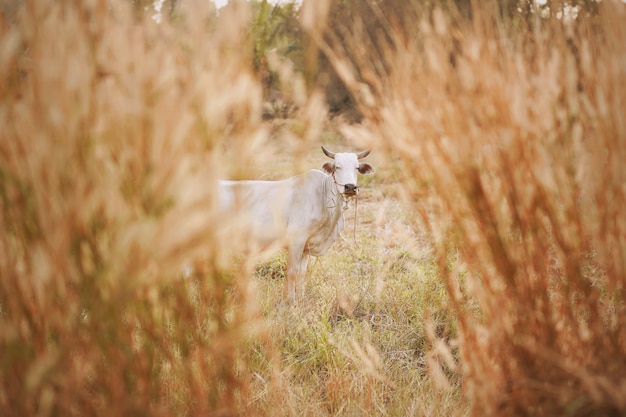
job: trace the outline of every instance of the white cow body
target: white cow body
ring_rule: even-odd
[[[263,248],[280,242],[288,250],[286,292],[293,302],[296,297],[296,287],[305,275],[308,261],[308,255],[318,256],[323,255],[337,238],[344,227],[343,211],[346,207],[349,198],[356,195],[358,189],[356,185],[357,171],[367,174],[375,172],[369,164],[358,163],[358,154],[342,153],[335,154],[324,149],[325,154],[334,159],[334,164],[324,164],[323,168],[326,172],[315,170],[280,181],[220,181],[219,186],[220,206],[230,216],[234,216],[243,223],[249,234],[249,238]]]

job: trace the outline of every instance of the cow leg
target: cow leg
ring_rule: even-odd
[[[286,292],[291,302],[295,303],[296,299],[296,287],[299,283],[300,279],[300,273],[302,269],[302,265],[304,262],[304,269],[306,270],[307,259],[304,255],[304,243],[292,244],[288,250],[287,269]]]
[[[306,275],[307,268],[309,259],[309,253],[304,253],[301,260],[300,265],[298,272],[296,284],[296,288],[299,288],[300,296],[304,298],[305,287],[304,282]]]

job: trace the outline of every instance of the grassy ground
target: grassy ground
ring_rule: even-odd
[[[285,252],[260,262],[256,269],[254,282],[268,336],[278,356],[274,364],[260,351],[253,351],[252,362],[259,380],[252,387],[255,406],[263,408],[269,397],[267,383],[276,367],[287,388],[281,415],[444,415],[463,414],[464,406],[460,396],[459,375],[454,372],[455,360],[447,364],[432,351],[438,343],[450,343],[455,335],[455,322],[447,314],[445,285],[438,273],[428,239],[412,217],[401,206],[397,193],[397,179],[375,151],[367,160],[378,170],[372,177],[359,177],[361,189],[358,202],[353,201],[345,213],[346,225],[341,237],[324,256],[310,260],[303,298],[294,306],[286,306],[283,297]],[[316,146],[307,158],[311,168],[321,166],[325,158]],[[355,147],[329,135],[332,149],[347,150]],[[278,166],[286,158],[278,157]],[[442,378],[433,380],[433,373]]]

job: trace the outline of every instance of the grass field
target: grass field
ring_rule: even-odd
[[[346,213],[346,228],[341,239],[324,256],[310,261],[304,298],[297,306],[286,306],[283,296],[285,257],[280,255],[262,263],[256,270],[254,281],[272,350],[281,352],[277,363],[280,377],[286,388],[283,413],[302,415],[437,415],[463,414],[464,406],[460,394],[460,377],[454,372],[456,361],[449,350],[442,351],[446,356],[440,357],[433,353],[435,347],[455,339],[455,322],[447,313],[445,284],[437,270],[432,249],[424,232],[413,218],[400,204],[397,182],[382,158],[371,155],[368,159],[378,171],[362,187],[357,206],[356,235],[354,231],[355,203]],[[257,383],[253,385],[256,406],[267,412],[263,405],[271,396],[267,388],[272,362],[261,354],[251,362],[260,360]],[[311,149],[311,168],[321,164],[325,158],[318,147]],[[339,150],[355,149],[354,144],[332,143]],[[442,379],[432,381],[433,372]]]
[[[525,27],[503,18],[496,2],[475,2],[471,18],[445,7],[424,10],[419,2],[404,2],[401,17],[384,14],[374,1],[359,1],[379,22],[374,32],[356,15],[327,31],[325,1],[304,2],[299,18],[313,54],[321,51],[343,82],[362,118],[358,124],[328,114],[323,95],[287,60],[268,55],[290,117],[265,121],[263,78],[255,69],[247,29],[252,11],[240,1],[216,14],[208,2],[184,2],[175,21],[158,23],[131,1],[75,1],[61,2],[25,1],[13,16],[4,8],[0,27],[0,416],[379,416],[623,415],[626,409],[626,223],[625,219],[626,101],[626,11],[620,2],[602,1],[595,13],[570,21],[554,13]],[[347,209],[343,237],[323,256],[310,262],[303,296],[296,305],[283,300],[285,253],[258,255],[257,250],[217,209],[216,179],[278,179],[318,167],[326,160],[319,145],[338,151],[373,148],[367,159],[376,169],[376,174],[360,178],[360,198]]]

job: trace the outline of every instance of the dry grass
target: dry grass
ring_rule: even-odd
[[[251,249],[236,235],[226,236],[213,210],[215,178],[283,177],[321,164],[320,140],[342,149],[357,147],[342,141],[327,124],[320,95],[305,93],[304,84],[286,63],[274,62],[289,97],[300,108],[292,120],[273,125],[262,122],[262,94],[244,34],[249,11],[239,5],[220,11],[220,19],[200,1],[181,10],[175,23],[157,24],[122,1],[26,2],[15,16],[2,21],[0,57],[0,216],[3,225],[0,241],[0,408],[3,416],[56,415],[312,415],[411,414],[417,410],[433,410],[433,396],[458,398],[458,390],[440,394],[427,377],[424,358],[429,340],[421,323],[427,311],[438,311],[418,301],[424,294],[439,303],[444,293],[429,257],[415,255],[399,241],[390,246],[384,236],[396,236],[386,218],[403,213],[397,204],[377,205],[385,199],[382,188],[360,202],[359,249],[349,239],[314,267],[307,291],[309,302],[288,309],[282,301],[282,263],[273,260],[255,274],[256,262],[245,257]],[[375,179],[362,185],[374,193]],[[418,285],[421,281],[434,288],[433,293]]]
[[[377,65],[368,51],[358,50],[361,40],[317,37],[343,75],[366,118],[365,127],[354,131],[398,159],[408,204],[428,227],[436,248],[440,274],[446,277],[451,306],[458,320],[464,394],[472,404],[472,415],[572,415],[623,414],[626,409],[624,294],[626,270],[625,223],[622,208],[625,202],[623,159],[626,155],[626,128],[623,115],[626,104],[626,33],[621,22],[626,12],[619,2],[602,2],[598,16],[567,22],[555,19],[538,23],[534,30],[508,33],[497,16],[490,14],[489,4],[474,10],[474,21],[448,17],[439,10],[425,13],[414,29],[381,24],[393,40],[383,54],[386,66]]]
[[[128,2],[25,2],[15,20],[3,23],[0,75],[0,183],[2,234],[0,241],[0,286],[1,338],[0,407],[5,416],[48,415],[144,415],[200,414],[215,410],[238,410],[237,399],[247,393],[241,370],[241,334],[255,334],[256,317],[245,277],[234,283],[229,271],[228,243],[216,244],[218,230],[213,212],[213,181],[235,154],[244,162],[256,148],[250,137],[262,142],[266,135],[260,123],[261,89],[250,70],[246,54],[231,52],[246,42],[240,35],[246,14],[233,14],[226,25],[211,29],[211,11],[195,8],[187,17],[186,32],[133,15]],[[184,263],[201,262],[203,273],[188,280],[181,280]],[[235,296],[228,291],[233,287],[240,289]]]
[[[157,24],[122,1],[59,2],[26,1],[16,17],[0,22],[0,355],[0,406],[2,416],[59,415],[275,416],[382,415],[623,414],[625,409],[624,221],[625,99],[626,38],[620,6],[604,1],[598,17],[567,26],[554,19],[526,34],[500,32],[504,24],[484,10],[472,22],[407,7],[405,16],[421,16],[418,24],[408,25],[409,19],[382,26],[390,49],[371,54],[357,46],[377,47],[377,42],[322,44],[323,2],[305,2],[302,21],[344,79],[365,118],[361,126],[345,126],[327,119],[321,96],[308,90],[286,61],[272,62],[287,100],[295,105],[291,120],[264,122],[260,78],[252,72],[252,49],[244,31],[250,11],[240,3],[216,14],[203,1],[183,3],[176,21]],[[223,235],[226,222],[214,213],[216,177],[278,179],[322,164],[321,142],[337,150],[371,147],[376,175],[362,178],[355,243],[352,237],[354,209],[347,211],[345,236],[323,257],[310,263],[305,301],[289,307],[282,300],[284,262],[280,255],[257,263],[247,242],[237,235]]]

